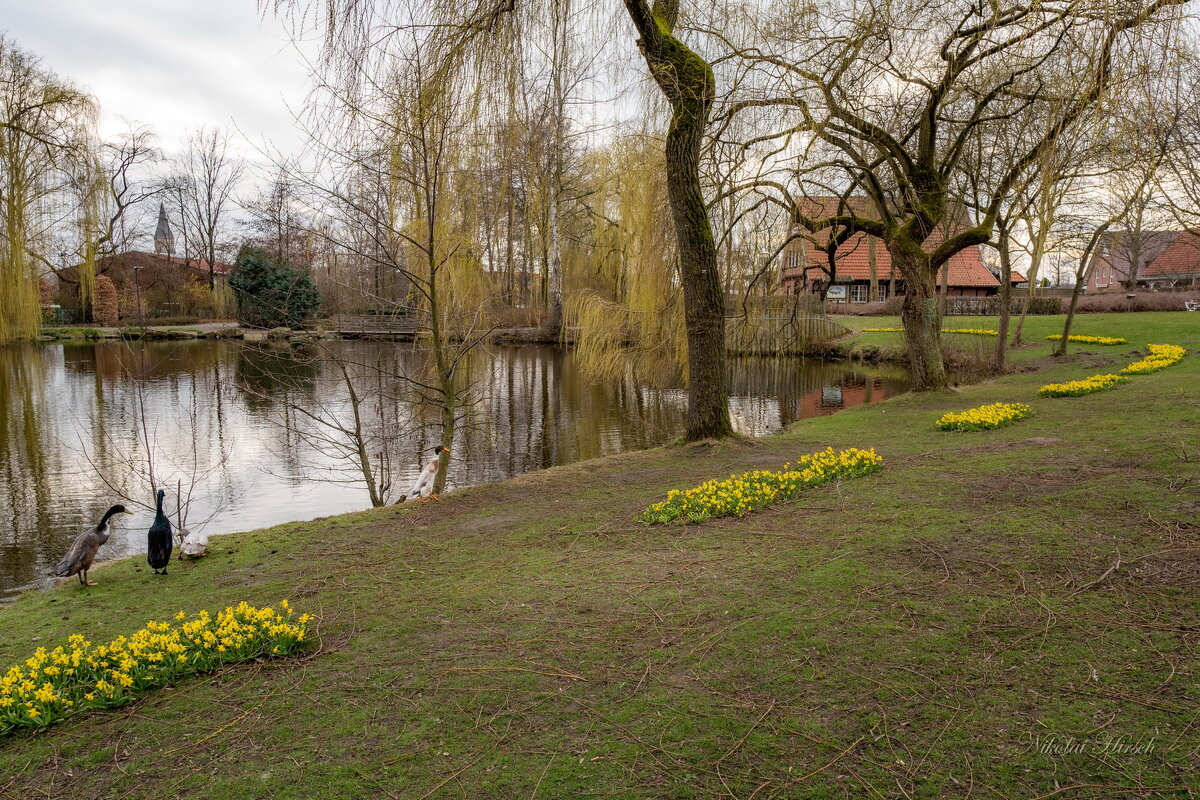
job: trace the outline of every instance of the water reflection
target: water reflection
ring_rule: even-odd
[[[310,481],[306,476],[345,477],[324,451],[305,437],[306,414],[341,408],[344,385],[334,357],[357,365],[379,399],[367,408],[368,425],[400,432],[392,441],[380,440],[378,457],[391,463],[397,488],[409,484],[419,469],[421,453],[437,441],[430,419],[382,375],[418,371],[422,357],[409,345],[373,342],[325,342],[320,348],[203,341],[0,346],[0,595],[42,581],[78,531],[95,523],[119,493],[152,503],[148,470],[174,495],[194,482],[188,525],[218,534],[367,507],[369,500],[361,485]],[[483,483],[550,466],[660,444],[680,434],[687,394],[679,385],[649,385],[630,374],[603,384],[584,379],[570,353],[547,347],[502,347],[473,355],[468,372],[477,394],[454,449],[450,487]],[[736,429],[749,435],[765,435],[798,420],[885,398],[907,388],[903,375],[798,359],[735,359],[730,366],[731,410]],[[99,555],[102,559],[142,553],[153,511],[147,508],[126,519]]]

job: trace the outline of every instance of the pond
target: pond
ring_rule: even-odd
[[[364,341],[326,342],[317,347],[255,344],[232,340],[11,345],[0,348],[0,597],[53,580],[47,577],[78,531],[95,524],[108,506],[120,502],[152,503],[149,473],[169,491],[168,510],[174,512],[176,496],[188,498],[186,526],[215,535],[370,507],[367,491],[314,419],[346,414],[345,387],[339,364],[371,368],[358,384],[371,399],[363,405],[366,424],[387,433],[372,445],[372,461],[390,470],[394,496],[413,481],[428,450],[437,442],[436,416],[383,376],[415,370],[421,357],[413,345]],[[532,470],[662,444],[681,434],[687,393],[678,383],[637,380],[631,371],[621,379],[598,381],[582,376],[571,351],[541,346],[496,347],[475,355],[469,371],[475,396],[454,446],[448,488],[497,481]],[[730,405],[735,428],[748,436],[770,434],[797,420],[883,399],[908,389],[904,373],[796,358],[745,358],[730,362]],[[97,561],[142,553],[153,510],[144,504],[133,517],[124,517]]]

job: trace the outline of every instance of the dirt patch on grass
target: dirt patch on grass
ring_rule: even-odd
[[[1200,548],[1187,548],[1147,556],[1139,560],[1128,569],[1130,577],[1142,583],[1154,585],[1187,588],[1200,587]]]

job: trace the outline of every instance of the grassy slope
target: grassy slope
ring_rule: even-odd
[[[1095,797],[1178,796],[1200,773],[1197,682],[1200,447],[1200,314],[1084,316],[1076,332],[1127,335],[1130,347],[1080,348],[1068,361],[945,394],[905,397],[798,424],[785,434],[748,445],[661,449],[573,465],[457,493],[443,503],[371,511],[217,539],[213,556],[153,579],[143,563],[127,560],[93,573],[101,586],[27,594],[0,612],[0,665],[76,631],[107,638],[177,611],[290,598],[298,608],[319,614],[321,649],[300,660],[235,668],[151,693],[134,706],[0,741],[0,797],[514,797]],[[745,519],[649,530],[629,520],[664,491],[753,466],[768,466],[826,446],[874,446],[886,459],[884,471]],[[1182,364],[1107,393],[1072,399],[1039,400],[1037,385],[1127,363],[1146,341],[1179,343],[1194,351]],[[1035,417],[994,433],[946,434],[931,428],[938,413],[999,400],[1032,402]],[[1150,754],[1044,754],[1031,744],[1052,734],[1155,742]],[[1025,360],[1042,364],[1050,345],[1040,340]],[[1053,319],[1030,319],[1030,332],[1052,331]],[[1122,568],[1090,588],[1120,554]]]

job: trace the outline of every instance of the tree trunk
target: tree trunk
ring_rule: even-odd
[[[720,287],[714,241],[700,186],[699,173],[699,153],[703,123],[695,117],[677,112],[666,141],[668,188],[677,234],[682,276],[688,349],[689,400],[686,437],[688,441],[729,436],[733,432],[728,413],[725,341],[725,303]]]
[[[937,321],[939,332],[945,315],[946,304],[949,293],[949,261],[942,265],[941,274],[941,284],[938,293],[938,317]]]
[[[1094,251],[1114,220],[1111,219],[1094,232],[1080,257],[1075,276],[1075,282],[1060,341],[1054,352],[1055,356],[1059,357],[1066,356],[1070,333],[1079,298],[1087,279],[1088,265]]]
[[[547,336],[557,338],[561,331],[563,314],[562,295],[562,261],[558,206],[559,186],[561,182],[559,171],[555,168],[548,211],[549,259],[548,313],[545,319],[545,332]]]
[[[1011,259],[1007,221],[1002,218],[997,218],[997,232],[998,236],[996,246],[1000,258],[1001,268],[999,296],[1000,300],[998,334],[994,359],[994,370],[998,373],[1003,373],[1006,369],[1006,360],[1008,345],[1008,335],[1011,317],[1011,290],[1012,282]]]
[[[678,2],[656,2],[652,15],[643,0],[626,0],[626,6],[641,35],[639,45],[650,71],[673,110],[666,142],[667,189],[677,236],[683,292],[688,351],[689,398],[685,438],[689,441],[726,437],[733,433],[728,411],[725,340],[725,302],[719,279],[715,242],[701,186],[699,166],[703,135],[715,94],[715,79],[710,65],[671,34],[678,10]]]
[[[364,431],[364,425],[360,411],[361,400],[354,387],[354,382],[344,364],[339,364],[351,404],[354,422],[353,436],[359,468],[368,490],[370,499],[373,507],[382,507],[385,503],[385,499],[381,494],[366,446],[366,437]]]
[[[1023,306],[1016,327],[1012,343],[1014,347],[1022,344],[1023,327],[1030,307],[1035,296],[1036,287],[1039,277],[1041,261],[1044,255],[1044,235],[1040,235],[1034,239],[1028,276],[1028,285]]]
[[[554,4],[554,46],[552,52],[552,73],[551,77],[553,98],[550,170],[550,180],[548,196],[549,261],[548,268],[548,311],[545,321],[545,334],[556,339],[561,332],[563,314],[562,293],[562,260],[559,209],[563,185],[566,115],[566,89],[564,83],[565,65],[569,40],[566,35],[567,21],[558,15],[570,15],[570,4]]]
[[[453,374],[448,380],[444,380],[442,388],[443,400],[441,406],[442,425],[441,444],[444,449],[439,455],[439,463],[432,492],[439,495],[444,490],[452,454],[450,449],[455,435],[457,418],[456,397]]]
[[[910,374],[913,382],[913,389],[919,391],[941,389],[949,386],[941,347],[936,279],[937,271],[929,265],[929,257],[918,244],[894,240],[888,244],[893,263],[903,276],[906,288],[901,315],[908,354]]]
[[[1077,305],[1085,279],[1085,273],[1081,270],[1076,276],[1075,283],[1067,312],[1061,339],[1053,354],[1054,356],[1061,357],[1066,355],[1070,332]]]

